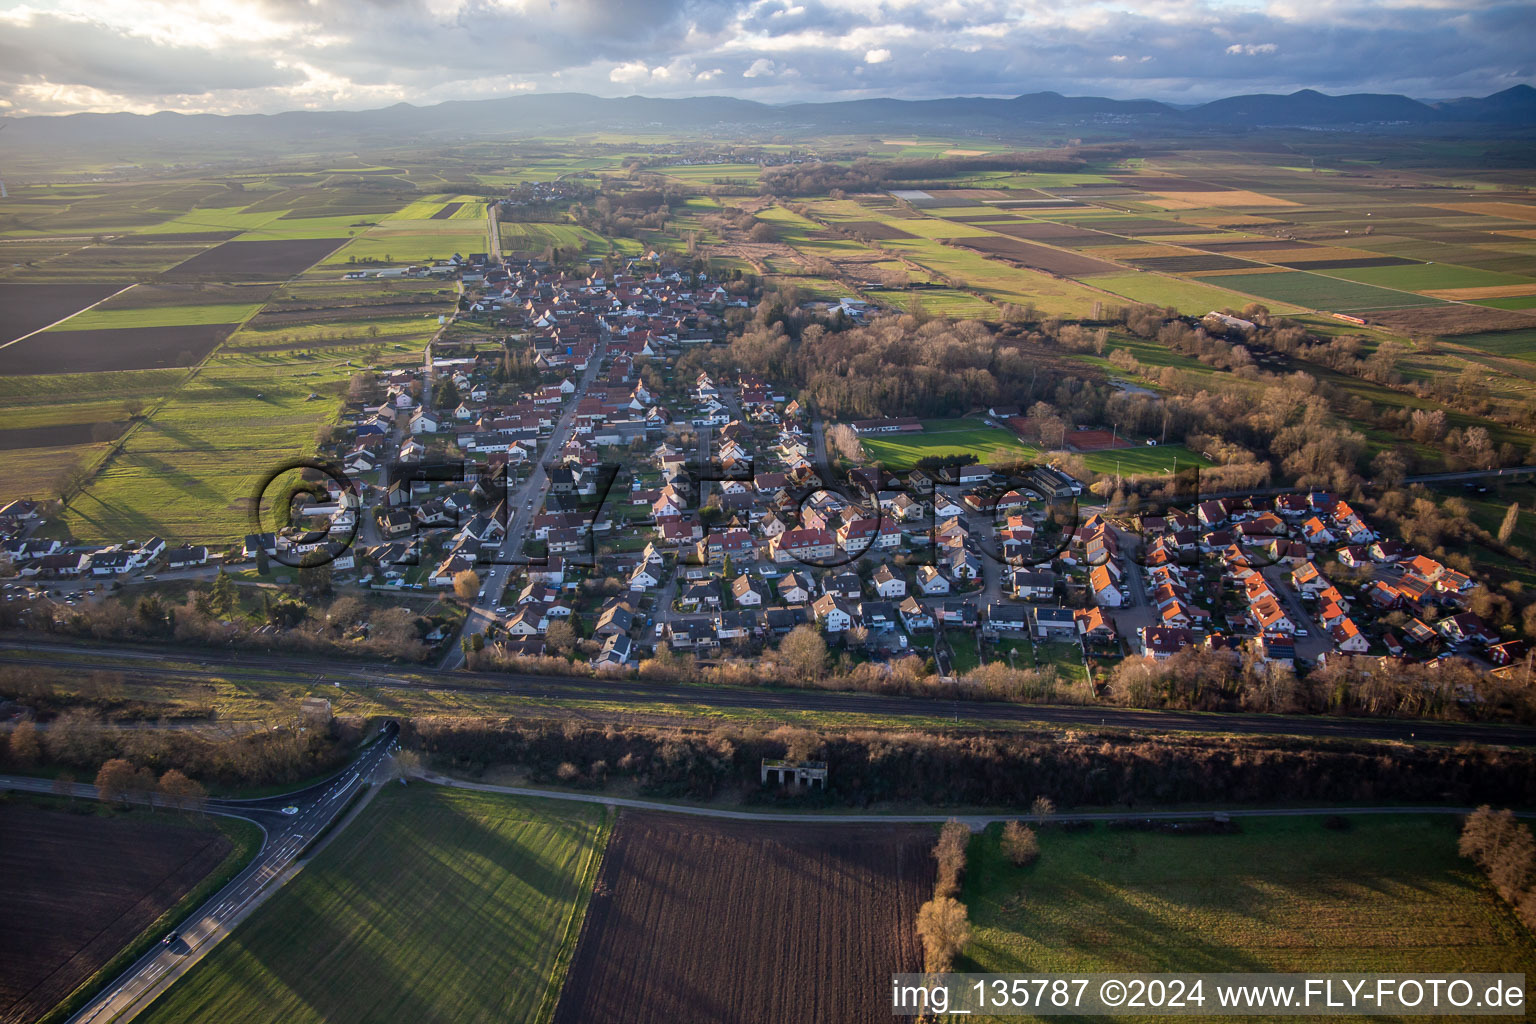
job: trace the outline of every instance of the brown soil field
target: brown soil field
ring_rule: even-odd
[[[1001,224],[990,226],[989,230],[1028,240],[1045,241],[1075,247],[1124,244],[1131,240],[1118,235],[1050,222],[1038,222],[1027,221],[1014,224]]]
[[[81,445],[106,442],[117,438],[127,427],[127,421],[97,421],[82,423],[58,424],[36,427],[8,429],[0,429],[0,450],[7,451],[26,449]]]
[[[1426,204],[1435,208],[1463,214],[1473,214],[1525,221],[1536,221],[1536,206],[1520,203],[1498,202],[1465,202],[1461,203]]]
[[[838,225],[855,234],[875,240],[906,239],[917,237],[907,232],[881,221],[848,221]]]
[[[914,928],[917,909],[932,893],[934,829],[908,826],[768,825],[624,813],[611,838],[554,1019],[557,1024],[783,1024],[888,1022],[890,974],[921,970],[921,952]]]
[[[130,282],[92,284],[0,283],[0,344],[51,324],[100,300],[124,287]]]
[[[1029,267],[1066,277],[1116,273],[1123,269],[1115,264],[1070,252],[1066,252],[1007,236],[979,236],[956,239],[957,245]]]
[[[1380,257],[1356,257],[1314,260],[1275,260],[1279,265],[1300,270],[1354,269],[1361,268],[1420,265],[1422,261],[1402,257],[1382,256]]]
[[[9,923],[0,930],[0,1024],[33,1022],[106,963],[222,862],[232,845],[220,832],[177,825],[169,814],[102,818],[16,802],[0,805],[0,899]]]
[[[18,375],[73,373],[189,366],[199,362],[235,328],[235,324],[129,328],[49,332],[0,349],[0,373]]]
[[[1437,306],[1417,307],[1371,312],[1368,317],[1372,323],[1408,333],[1450,336],[1504,330],[1530,329],[1536,322],[1536,317],[1527,311],[1509,311],[1456,303]]]
[[[1004,200],[988,201],[985,205],[996,209],[1015,210],[1022,212],[1032,209],[1050,209],[1079,207],[1085,205],[1076,199],[1057,197],[1053,198],[1018,200]]]
[[[1095,227],[1104,231],[1126,235],[1144,236],[1170,234],[1188,234],[1191,230],[1190,225],[1175,221],[1136,217],[1108,219],[1095,222]]]
[[[1148,270],[1171,273],[1190,273],[1258,268],[1259,264],[1234,257],[1215,254],[1196,254],[1187,256],[1171,256],[1127,261],[1135,266]]]
[[[1179,177],[1129,176],[1117,176],[1113,179],[1145,191],[1157,193],[1170,192],[1194,192],[1199,193],[1217,191],[1228,191],[1226,187]]]
[[[1273,239],[1258,239],[1227,242],[1203,242],[1199,247],[1208,251],[1224,253],[1233,252],[1257,252],[1269,250],[1303,250],[1317,248],[1309,243],[1291,240]]]
[[[461,202],[455,202],[446,204],[428,219],[441,220],[450,219],[464,204]]]
[[[229,241],[207,250],[167,271],[165,276],[170,279],[208,275],[216,277],[243,277],[268,280],[285,279],[301,272],[322,259],[349,240],[345,238],[322,238],[254,241]]]

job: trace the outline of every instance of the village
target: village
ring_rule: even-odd
[[[292,469],[288,527],[251,533],[238,548],[168,547],[159,538],[86,548],[41,536],[38,503],[17,500],[0,511],[4,558],[15,571],[6,600],[61,599],[64,609],[122,582],[206,578],[242,563],[324,569],[336,587],[436,594],[464,610],[457,648],[444,628],[423,639],[442,643],[449,667],[488,652],[501,664],[557,653],[601,669],[626,670],[661,649],[707,658],[756,652],[805,624],[860,661],[930,654],[941,677],[959,676],[988,658],[1018,667],[1050,665],[1090,685],[1127,656],[1163,660],[1190,649],[1231,650],[1259,665],[1301,669],[1340,655],[1428,661],[1456,656],[1490,668],[1520,662],[1525,652],[1465,607],[1476,580],[1380,534],[1345,500],[1326,493],[1260,493],[1195,500],[1141,515],[1110,514],[1062,468],[958,464],[898,471],[875,465],[833,467],[823,421],[774,383],[748,374],[677,373],[681,355],[725,339],[727,311],[748,306],[743,290],[650,255],[619,262],[594,259],[576,272],[530,256],[497,260],[478,253],[444,262],[463,289],[452,338],[433,345],[423,365],[358,375],[335,441]],[[915,418],[853,421],[862,439],[924,430]]]

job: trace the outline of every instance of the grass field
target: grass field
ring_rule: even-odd
[[[1437,304],[1439,300],[1401,291],[1396,291],[1301,271],[1289,271],[1280,273],[1227,274],[1202,278],[1207,283],[1308,308],[1331,311],[1343,311],[1394,308]]]
[[[1090,277],[1087,282],[1137,302],[1176,307],[1183,314],[1199,315],[1210,311],[1231,308],[1238,311],[1255,300],[1250,296],[1205,283],[1142,272]],[[1266,301],[1272,313],[1283,314],[1297,311],[1297,307],[1280,302]],[[1213,278],[1212,282],[1220,282],[1222,278]]]
[[[1500,273],[1436,262],[1420,265],[1330,270],[1327,275],[1365,284],[1416,291],[1492,287],[1507,285],[1536,285],[1536,279],[1508,273]]]
[[[298,875],[140,1018],[153,1023],[219,1021],[223,1024],[402,1021],[496,1022],[545,1020],[553,1009],[607,834],[599,808],[450,790],[419,783],[407,787],[388,784],[359,818]]]
[[[984,293],[999,303],[1033,303],[1041,312],[1070,317],[1086,317],[1092,315],[1096,304],[1112,302],[1112,297],[1073,281],[991,260],[974,251],[944,246],[926,238],[890,240],[884,245],[901,252],[914,262],[961,285]],[[900,222],[904,230],[914,222]]]
[[[1040,453],[1007,430],[988,426],[978,420],[925,420],[925,432],[918,434],[871,435],[860,438],[869,459],[881,461],[887,468],[895,470],[912,468],[922,458],[971,454],[981,461],[987,461],[1000,447],[1023,459],[1037,458]]]
[[[148,307],[144,308],[108,308],[100,307],[82,312],[53,328],[54,332],[139,327],[165,327],[210,324],[226,324],[239,322],[254,314],[261,304],[213,303],[209,304]]]
[[[230,352],[217,354],[183,387],[136,428],[85,491],[72,500],[64,516],[77,538],[112,540],[158,534],[172,542],[217,544],[234,542],[249,531],[249,502],[260,479],[281,462],[308,454],[318,427],[337,415],[335,386],[352,372],[342,362],[358,353],[338,348],[318,357],[295,352],[249,355]]]
[[[1176,466],[1182,469],[1194,465],[1209,467],[1212,463],[1186,446],[1169,444],[1153,447],[1141,446],[1084,453],[1080,457],[1093,472],[1113,474],[1117,471],[1124,476],[1168,474]]]
[[[541,253],[548,247],[569,251],[573,250],[595,254],[607,253],[610,247],[607,240],[588,229],[575,224],[531,223],[502,221],[499,226],[500,241],[504,251]]]
[[[963,895],[976,933],[957,970],[997,972],[1079,972],[1502,971],[1536,973],[1536,943],[1473,868],[1456,854],[1456,819],[1450,816],[1354,817],[1349,832],[1327,831],[1318,817],[1244,820],[1239,835],[1189,836],[1110,831],[1042,832],[1040,860],[1030,868],[1016,869],[1001,856],[997,826],[972,842]]]

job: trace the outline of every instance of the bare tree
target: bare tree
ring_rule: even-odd
[[[96,777],[95,782],[100,799],[105,802],[115,802],[126,806],[129,796],[135,791],[136,783],[135,777],[136,771],[131,763],[121,758],[112,758],[103,763]]]
[[[453,578],[453,588],[456,596],[462,600],[467,602],[475,600],[478,594],[481,582],[479,575],[472,570],[465,569],[455,574]]]
[[[827,654],[826,642],[818,628],[810,624],[802,624],[789,632],[779,644],[779,654],[787,669],[796,677],[804,681],[809,681],[820,677],[825,670]]]
[[[159,791],[168,806],[184,811],[195,811],[201,814],[206,807],[207,795],[205,788],[199,783],[186,775],[178,769],[169,769],[159,780]]]
[[[9,757],[12,763],[22,768],[29,768],[36,764],[41,755],[41,745],[35,726],[31,720],[23,719],[12,729],[9,740]]]
[[[1018,821],[1010,821],[1004,827],[1001,840],[1001,847],[1003,852],[1015,866],[1026,866],[1038,858],[1039,852],[1038,841],[1034,830]]]
[[[969,827],[956,819],[950,819],[941,829],[934,855],[938,863],[938,877],[935,884],[935,896],[952,896],[958,893],[960,880],[965,868],[967,850],[971,835]]]
[[[402,747],[392,755],[391,764],[391,778],[399,780],[403,786],[407,784],[409,777],[421,774],[422,766],[420,755],[416,751]]]
[[[966,907],[956,899],[948,896],[938,896],[923,905],[918,911],[916,929],[924,948],[926,971],[934,973],[944,973],[953,969],[955,957],[971,939],[971,928]]]
[[[1507,544],[1513,537],[1518,524],[1520,508],[1518,502],[1513,502],[1508,507],[1498,530],[1497,535],[1499,542]]]

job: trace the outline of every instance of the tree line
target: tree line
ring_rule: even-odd
[[[496,767],[516,767],[535,783],[632,790],[651,797],[712,800],[733,795],[748,803],[786,802],[860,807],[901,801],[946,806],[1024,806],[1035,794],[1049,794],[1061,807],[1192,803],[1290,801],[1519,802],[1536,790],[1536,751],[1482,747],[1419,746],[1279,737],[1148,736],[1086,732],[1069,736],[962,730],[941,735],[885,731],[724,726],[709,730],[533,721],[436,718],[406,722],[402,738],[442,769],[474,777]],[[831,770],[826,789],[793,795],[757,784],[762,758],[827,760]]]

